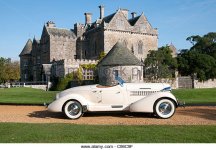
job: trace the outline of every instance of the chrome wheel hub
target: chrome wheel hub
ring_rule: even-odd
[[[164,102],[160,104],[159,107],[159,112],[164,115],[168,115],[172,110],[172,107],[170,103]]]
[[[77,115],[80,111],[80,108],[79,107],[76,103],[73,103],[68,106],[68,110],[69,114],[75,116],[73,115]]]

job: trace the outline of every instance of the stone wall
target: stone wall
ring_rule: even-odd
[[[167,83],[171,85],[172,89],[185,88],[195,88],[193,89],[202,88],[216,88],[216,79],[212,80],[213,79],[210,79],[209,80],[202,82],[197,81],[199,80],[189,81],[192,82],[193,85],[191,86],[181,86],[184,84],[178,83],[183,81],[179,81],[179,77],[176,78],[168,78],[153,80],[151,80],[144,78],[144,82],[147,83],[149,82],[154,83]]]
[[[149,35],[145,34],[134,33],[130,32],[123,32],[109,30],[105,30],[104,33],[104,47],[105,53],[108,53],[115,44],[119,41],[126,45],[127,48],[134,51],[134,55],[140,60],[142,59],[144,60],[147,56],[149,50],[157,50],[158,48],[158,44],[157,46],[158,41],[158,37],[156,36]],[[142,42],[143,46],[143,54],[139,54],[138,51],[138,46],[139,42]]]
[[[37,89],[45,90],[46,92],[47,88],[47,85],[25,85],[24,87],[32,88]]]
[[[75,57],[76,53],[76,40],[72,38],[68,37],[58,36],[51,36],[50,41],[50,60],[48,61],[52,62],[54,58],[57,62],[57,60],[66,59],[73,59]]]
[[[98,71],[99,77],[99,83],[102,85],[116,85],[117,83],[115,79],[115,71],[118,71],[118,76],[120,76],[125,82],[134,83],[143,82],[143,71],[142,66],[102,66],[100,67],[99,68],[99,73]]]
[[[194,88],[216,88],[216,79],[211,80],[213,79],[209,79],[209,80],[202,82],[197,81],[199,80],[194,80]]]
[[[89,31],[85,34],[86,42],[87,46],[83,49],[84,53],[84,56],[86,52],[86,57],[82,57],[84,58],[91,59],[98,59],[98,57],[103,50],[104,52],[104,33],[102,29],[100,28],[97,29],[92,31],[91,30]]]
[[[71,73],[75,71],[79,68],[80,65],[87,64],[97,64],[97,61],[96,60],[92,60],[76,59],[77,60],[73,59],[67,59],[65,60],[61,60],[53,62],[53,66],[52,69],[53,67],[52,73],[54,70],[54,75],[57,77],[63,77],[69,73]]]
[[[178,78],[164,78],[160,79],[150,80],[146,78],[144,78],[144,82],[147,83],[166,83],[171,85],[172,89],[178,89]]]

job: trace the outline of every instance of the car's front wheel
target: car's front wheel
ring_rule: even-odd
[[[155,113],[157,117],[165,119],[172,117],[174,115],[176,108],[176,107],[173,101],[168,99],[161,99],[157,101],[156,102],[154,106],[154,113]]]
[[[74,100],[69,100],[71,101],[66,102],[63,108],[63,111],[67,118],[68,117],[70,119],[76,119],[80,118],[83,114],[82,106],[79,102]]]

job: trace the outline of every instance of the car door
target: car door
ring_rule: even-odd
[[[91,91],[91,95],[90,93],[91,97],[92,98],[90,98],[92,102],[99,104],[103,103],[102,102],[102,90],[98,88],[92,88]]]
[[[117,86],[106,88],[101,89],[102,103],[102,104],[107,105],[111,105],[112,108],[116,108],[120,107],[119,108],[123,107],[124,101],[124,95],[122,90],[120,86],[118,84]]]

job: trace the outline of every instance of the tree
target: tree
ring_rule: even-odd
[[[12,81],[19,80],[20,76],[19,62],[17,61],[13,62],[11,62],[6,64],[5,67],[5,80],[8,81]]]
[[[17,61],[12,62],[10,58],[6,59],[7,58],[2,58],[1,56],[0,61],[0,83],[4,82],[11,81],[19,80],[20,76],[19,62]]]
[[[162,47],[157,50],[151,51],[150,52],[147,56],[147,57],[144,62],[145,68],[145,77],[148,77],[156,79],[161,78],[171,78],[175,76],[175,72],[177,68],[177,61],[176,59],[172,57],[170,48],[168,47],[170,46],[164,46],[166,47]]]
[[[178,70],[181,75],[189,75],[192,77],[196,76],[197,79],[201,81],[206,81],[204,80],[212,79],[216,77],[216,61],[212,56],[205,54],[200,53],[196,51],[190,50],[183,50],[178,56],[177,58],[178,62]]]
[[[194,36],[191,36],[186,39],[192,43],[192,47],[188,50],[183,50],[179,53],[177,58],[178,62],[178,70],[181,75],[189,75],[193,77],[196,76],[198,80],[203,81],[210,79],[216,78],[216,33],[214,32],[210,32],[202,37],[198,35]]]
[[[197,35],[198,36],[192,36],[187,38],[187,40],[191,42],[193,45],[190,49],[190,50],[197,51],[200,53],[207,54],[213,56],[216,60],[216,32],[211,32],[207,34],[202,37]]]

